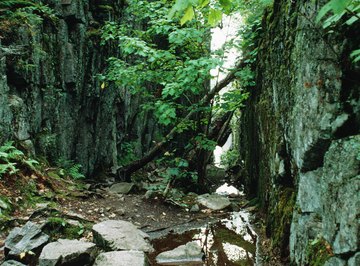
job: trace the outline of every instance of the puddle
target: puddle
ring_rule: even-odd
[[[230,213],[228,218],[212,223],[208,223],[204,226],[192,229],[185,229],[180,233],[170,233],[162,238],[151,240],[156,252],[149,255],[151,265],[193,265],[212,266],[231,265],[249,266],[256,265],[256,254],[257,236],[249,224],[249,213],[241,211],[239,212]],[[205,254],[205,258],[203,262],[192,262],[180,259],[175,261],[161,263],[157,263],[155,259],[157,255],[165,251],[172,250],[180,245],[184,245],[190,242],[196,242],[203,250]]]

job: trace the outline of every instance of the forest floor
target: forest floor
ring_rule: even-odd
[[[175,201],[168,201],[156,196],[146,199],[142,190],[127,194],[117,194],[110,191],[108,187],[99,186],[89,190],[89,184],[71,180],[60,180],[43,176],[39,174],[27,176],[21,174],[17,180],[0,179],[0,199],[4,203],[12,203],[12,209],[8,216],[0,216],[3,220],[0,224],[0,263],[4,258],[4,241],[10,229],[16,226],[23,226],[28,220],[42,224],[51,222],[50,235],[54,240],[60,237],[77,238],[92,241],[91,225],[109,219],[130,221],[147,233],[155,232],[193,223],[205,223],[209,221],[223,218],[228,215],[227,211],[212,211],[208,209],[192,212],[186,207],[177,205]],[[261,244],[266,262],[262,265],[285,265],[279,261],[279,256],[273,254],[270,243],[266,238],[259,219],[257,219],[257,233],[261,235]],[[247,206],[248,201],[243,197],[236,200],[240,208],[245,207],[255,215],[256,208]],[[67,230],[67,228],[75,225],[75,230]]]

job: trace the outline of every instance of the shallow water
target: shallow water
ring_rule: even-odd
[[[203,265],[210,266],[233,265],[248,266],[255,265],[256,259],[256,250],[257,236],[249,222],[249,213],[242,211],[238,212],[230,213],[228,218],[213,222],[208,223],[200,227],[190,229],[186,229],[180,233],[171,233],[162,238],[154,239],[152,243],[156,251],[150,255],[151,265]],[[157,263],[155,259],[159,253],[173,249],[189,242],[195,242],[202,247],[205,254],[204,261],[200,263],[182,260]]]

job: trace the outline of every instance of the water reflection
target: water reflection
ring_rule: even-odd
[[[245,212],[237,212],[231,214],[229,218],[220,221],[197,229],[190,230],[180,234],[168,234],[165,238],[153,240],[153,243],[156,253],[150,255],[153,265],[183,265],[204,265],[208,266],[235,265],[246,266],[255,265],[256,244],[257,236],[255,232],[251,228],[249,222],[249,214]],[[160,264],[156,264],[155,258],[160,252],[171,250],[179,246],[194,241],[203,248],[205,255],[205,261],[201,264],[189,264],[189,261],[173,261],[168,263],[164,262]]]

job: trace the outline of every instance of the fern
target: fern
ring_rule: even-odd
[[[23,160],[23,163],[29,167],[30,169],[35,170],[36,170],[35,164],[36,166],[37,164],[38,166],[39,162],[33,159],[29,159],[27,160]]]
[[[11,175],[16,173],[20,170],[16,167],[19,163],[28,167],[33,170],[35,170],[35,164],[40,164],[35,160],[31,159],[27,159],[22,151],[18,150],[14,145],[13,147],[13,141],[9,141],[5,143],[3,144],[5,145],[0,146],[0,178],[5,174],[9,174]]]
[[[4,163],[0,164],[0,177],[4,174],[8,173],[10,174],[14,174],[20,170],[17,168],[16,167],[16,163],[6,162],[8,163]]]
[[[85,177],[80,171],[80,169],[83,167],[79,164],[74,164],[68,171],[69,176],[70,176],[74,179],[78,180],[79,179],[84,179]]]
[[[0,3],[0,9],[6,9],[21,8],[25,7],[34,6],[35,4],[34,2],[26,0],[2,0]]]
[[[72,178],[77,180],[82,179],[86,178],[85,177],[81,171],[82,166],[79,164],[73,163],[75,162],[71,160],[67,160],[63,158],[61,158],[57,160],[56,164],[61,168],[60,172],[62,175],[66,175],[72,177]]]

